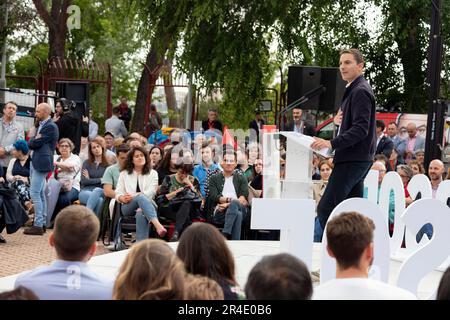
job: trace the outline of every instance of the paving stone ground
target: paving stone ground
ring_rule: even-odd
[[[54,251],[49,245],[48,240],[52,230],[48,230],[43,236],[39,236],[23,235],[23,227],[22,229],[13,234],[6,234],[6,230],[1,233],[8,243],[4,244],[0,244],[0,277],[12,275],[42,265],[49,265],[56,257]],[[106,249],[100,240],[98,244],[96,255],[110,253],[110,251]]]

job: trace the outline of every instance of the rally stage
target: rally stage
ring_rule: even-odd
[[[280,253],[280,241],[228,241],[228,244],[234,256],[236,264],[236,277],[240,285],[244,288],[248,274],[254,265],[264,256]],[[117,252],[111,253],[93,257],[88,263],[96,273],[106,276],[115,277],[129,250],[125,250]],[[427,275],[421,282],[419,286],[418,295],[419,299],[427,299],[436,289],[443,273],[444,266],[447,262]],[[396,259],[390,259],[389,283],[395,285],[403,259],[400,252]],[[312,266],[312,271],[316,271],[320,269],[321,249],[321,243],[314,243]],[[0,278],[0,292],[13,289],[15,280],[18,274],[11,276]],[[175,251],[178,243],[168,243]]]

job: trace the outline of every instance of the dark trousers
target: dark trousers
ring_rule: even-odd
[[[346,162],[344,163],[339,163],[335,164],[324,193],[317,207],[317,213],[321,227],[324,229],[327,222],[328,218],[335,207],[344,200],[355,197],[363,197],[364,180],[373,162]]]

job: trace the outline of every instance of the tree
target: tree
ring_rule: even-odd
[[[48,58],[56,57],[65,58],[65,47],[67,34],[68,30],[67,25],[67,9],[71,3],[71,0],[52,0],[50,10],[47,9],[43,0],[33,0],[33,2],[39,15],[46,25],[48,29],[48,37],[49,47]]]
[[[148,101],[152,94],[161,69],[166,59],[172,59],[169,55],[174,52],[182,30],[184,29],[186,20],[190,13],[194,2],[189,0],[177,1],[163,1],[141,0],[139,3],[139,16],[142,22],[146,27],[145,33],[151,37],[149,51],[147,55],[145,63],[147,67],[143,69],[139,80],[136,99],[135,110],[132,123],[132,130],[140,132],[144,130],[145,116],[145,109]]]

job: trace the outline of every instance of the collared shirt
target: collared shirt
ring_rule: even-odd
[[[417,134],[413,137],[415,138],[408,138],[407,149],[409,151],[413,152],[414,150],[414,146],[417,138]]]
[[[22,286],[31,290],[42,300],[111,300],[114,280],[98,275],[92,271],[85,262],[56,260],[49,266],[43,266],[19,275],[15,282],[15,288]]]
[[[292,131],[299,133],[303,134],[301,133],[303,133],[303,122],[302,120],[298,126],[297,125],[294,121],[294,128],[293,128],[294,130]]]
[[[5,122],[5,120],[3,117],[2,123],[4,130],[5,130],[9,133],[13,131],[15,129],[14,122],[15,121],[10,121],[9,123]]]
[[[384,135],[382,132],[378,137],[377,139],[377,143],[376,146],[378,147],[379,144],[381,140]]]
[[[39,126],[37,132],[38,133],[39,133],[42,127],[50,120],[50,115],[48,118],[39,122]]]

